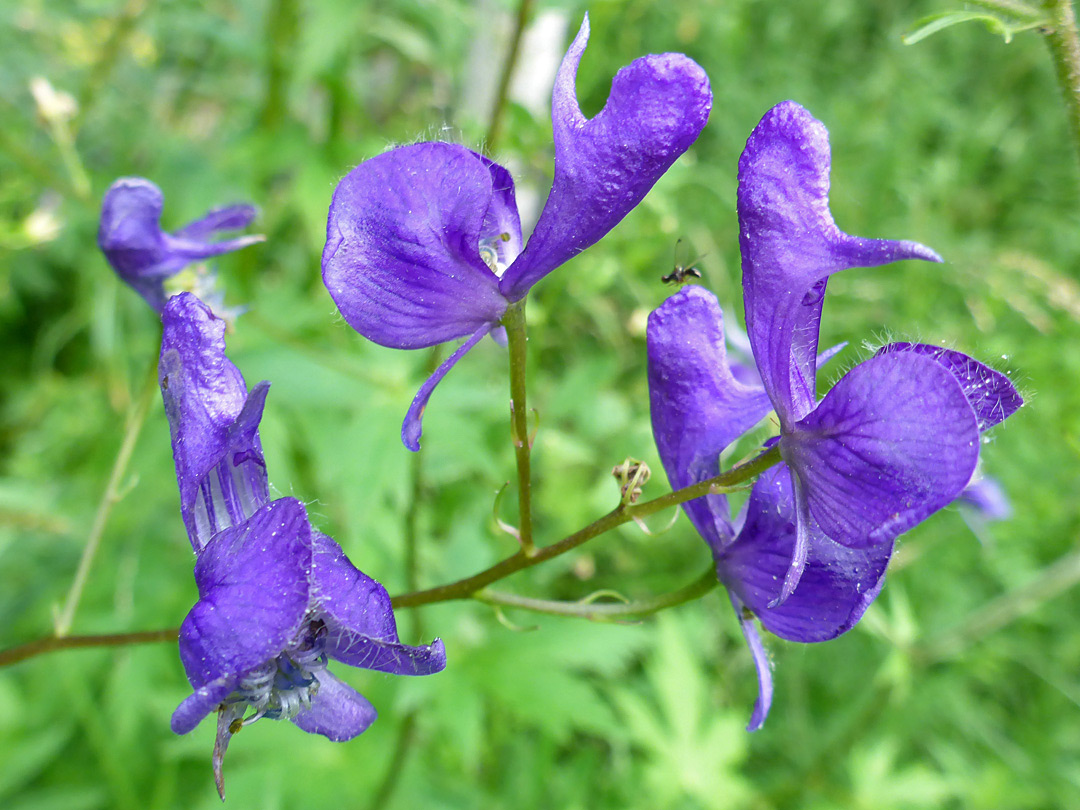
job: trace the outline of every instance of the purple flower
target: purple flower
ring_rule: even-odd
[[[670,165],[691,145],[706,122],[711,105],[711,93],[705,71],[683,54],[650,55],[636,60],[616,73],[606,107],[592,119],[585,119],[576,100],[576,73],[590,33],[587,16],[562,62],[554,86],[552,108],[555,155],[555,176],[544,210],[524,250],[512,178],[505,168],[461,145],[433,142],[399,147],[360,164],[339,183],[331,203],[322,265],[325,284],[347,322],[367,338],[389,347],[415,349],[465,337],[465,343],[424,383],[409,409],[402,428],[402,440],[411,450],[418,450],[422,412],[436,384],[465,353],[499,325],[509,305],[523,298],[538,280],[607,234],[644,196]]]
[[[218,711],[218,728],[213,760],[216,785],[223,796],[222,759],[233,733],[261,718],[290,719],[302,729],[339,741],[351,739],[369,726],[377,714],[365,698],[326,670],[328,659],[392,674],[421,675],[443,670],[446,662],[442,641],[415,647],[400,643],[389,596],[384,587],[354,567],[335,541],[311,527],[303,503],[291,497],[271,501],[258,428],[269,383],[264,382],[248,393],[241,374],[225,355],[224,323],[192,294],[183,292],[165,303],[159,378],[172,434],[183,518],[196,554],[195,576],[200,597],[180,627],[180,655],[194,693],[180,704],[171,720],[175,733],[190,732],[210,711]]]
[[[780,451],[791,472],[797,531],[790,565],[776,603],[790,597],[803,573],[813,534],[819,530],[840,545],[855,549],[887,543],[957,497],[970,481],[978,458],[979,432],[1011,414],[1023,402],[1005,376],[960,353],[923,345],[893,344],[846,374],[819,404],[816,395],[817,349],[820,317],[828,276],[842,269],[877,265],[902,259],[941,260],[932,250],[916,243],[851,237],[837,229],[828,207],[830,153],[826,128],[795,102],[783,102],[768,112],[752,133],[740,160],[738,202],[747,330],[762,383],[780,421]]]
[[[98,244],[112,268],[160,314],[168,298],[164,283],[193,262],[236,250],[263,241],[265,237],[254,235],[216,242],[207,241],[218,232],[242,229],[251,223],[258,211],[252,205],[236,205],[211,210],[203,217],[170,234],[162,230],[160,223],[164,199],[162,192],[154,183],[143,178],[132,177],[115,180],[104,196],[98,235]]]
[[[784,639],[806,643],[832,639],[853,627],[879,592],[893,547],[891,536],[874,543],[842,544],[825,533],[813,518],[798,515],[798,480],[787,462],[765,472],[755,484],[743,515],[733,521],[726,497],[712,494],[688,502],[682,507],[713,553],[719,578],[728,589],[758,670],[759,696],[748,728],[755,731],[765,720],[772,697],[771,671],[752,617],[757,616],[765,628]],[[714,295],[699,287],[688,287],[673,295],[651,314],[647,333],[649,381],[653,430],[660,456],[672,486],[678,489],[718,475],[720,453],[774,408],[767,391],[756,381],[738,380],[727,359],[722,312]],[[873,395],[843,382],[853,376],[862,385],[860,367],[877,368],[874,358],[849,372],[811,413],[816,413],[838,397],[850,397],[853,403],[835,410],[852,418],[873,402],[871,413],[902,414],[902,430],[920,435],[916,428],[907,424],[913,417],[902,407],[889,410],[874,401]],[[1010,390],[997,387],[1002,376],[966,357],[963,364],[952,362],[951,370],[966,369],[973,379],[983,381],[984,400],[972,393],[972,402],[981,402],[985,414],[997,391],[997,407],[1007,410]],[[936,361],[939,368],[951,368],[943,359],[956,360],[964,355],[930,347],[893,344],[880,352]],[[805,542],[800,581],[784,601],[775,599],[778,585],[787,576],[799,542]],[[851,474],[835,462],[836,488],[856,495],[881,484],[841,476],[867,473],[857,467]],[[889,472],[888,461],[871,460],[882,477]],[[925,380],[924,369],[918,365],[912,380]],[[977,423],[976,408],[968,404],[972,424]],[[874,429],[876,420],[863,417],[862,424]],[[895,394],[896,387],[885,380],[886,394]],[[940,416],[927,404],[926,419]],[[933,403],[933,397],[922,397],[920,403]]]

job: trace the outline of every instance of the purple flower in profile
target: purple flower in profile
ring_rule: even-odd
[[[685,503],[683,508],[712,551],[720,580],[727,588],[758,670],[759,694],[748,730],[760,728],[770,708],[773,681],[764,648],[753,622],[755,615],[772,634],[803,643],[831,640],[854,626],[879,592],[893,547],[892,537],[873,543],[847,544],[832,539],[811,517],[800,527],[796,477],[788,463],[781,463],[758,477],[744,512],[734,520],[724,495],[708,495]],[[718,475],[720,453],[774,408],[767,391],[757,382],[738,379],[728,363],[722,313],[714,295],[699,287],[689,287],[672,296],[651,314],[647,333],[649,381],[653,430],[659,453],[672,486],[678,489]],[[982,399],[974,394],[968,407],[972,424],[977,423],[975,402],[984,403],[990,411],[991,390],[998,392],[998,406],[1007,409],[1011,388],[996,387],[1003,376],[968,358],[964,366],[974,377],[987,382]],[[851,397],[851,404],[839,411],[856,420],[866,407],[866,393],[843,382],[864,366],[879,368],[872,359],[850,371],[823,400],[821,408],[835,395]],[[776,600],[778,584],[786,578],[800,542],[805,542],[799,583],[785,600]],[[907,344],[894,344],[881,352],[920,357],[964,356],[939,350],[920,354]],[[902,406],[891,411],[901,415],[897,453],[904,453],[904,432],[922,434],[907,422],[914,417]],[[844,491],[863,492],[878,482],[843,477],[843,467],[835,475]],[[906,394],[921,397],[927,419],[937,418],[934,395]],[[880,466],[875,474],[858,468],[849,474],[888,475],[887,461],[870,460]],[[877,420],[861,416],[865,432],[873,436]],[[873,412],[890,413],[873,401]],[[895,384],[885,394],[895,393]]]
[[[820,531],[840,545],[855,549],[885,544],[956,498],[972,478],[979,451],[979,432],[1006,418],[1023,402],[1005,376],[960,353],[920,344],[891,344],[847,373],[819,403],[816,396],[817,346],[822,305],[828,276],[842,269],[878,265],[902,259],[941,260],[932,250],[916,243],[852,237],[837,229],[828,207],[830,153],[826,128],[795,102],[783,102],[769,111],[751,134],[739,163],[738,207],[747,331],[762,383],[780,423],[780,450],[791,474],[797,531],[791,562],[775,604],[791,596],[802,575],[814,532]]]
[[[498,326],[509,305],[523,298],[538,280],[604,236],[635,207],[664,172],[693,143],[706,121],[712,104],[709,82],[702,68],[683,54],[651,55],[636,60],[616,73],[605,108],[590,120],[583,116],[576,98],[576,73],[590,33],[587,16],[555,76],[552,104],[555,163],[554,179],[545,207],[524,250],[512,178],[505,168],[461,145],[433,142],[399,147],[360,164],[339,183],[331,203],[322,265],[325,284],[347,322],[367,338],[388,347],[415,349],[465,337],[465,342],[422,386],[403,421],[402,438],[407,448],[418,450],[422,413],[435,386],[464,354]]]
[[[197,556],[194,570],[200,598],[181,625],[180,656],[194,691],[174,712],[171,725],[176,734],[191,731],[210,711],[218,711],[218,727],[213,759],[215,781],[223,797],[222,760],[232,735],[260,718],[290,719],[303,730],[343,742],[361,733],[375,720],[375,710],[364,697],[327,671],[328,659],[392,674],[425,675],[444,669],[446,652],[440,639],[427,646],[410,646],[400,643],[389,596],[384,587],[354,567],[334,540],[312,528],[303,503],[291,497],[270,501],[264,458],[257,431],[269,385],[263,382],[249,393],[241,374],[225,355],[224,323],[191,293],[181,293],[165,303],[159,378],[170,426],[184,521]]]
[[[168,298],[164,283],[193,262],[236,250],[263,241],[265,237],[254,235],[216,242],[209,241],[217,232],[244,229],[254,220],[257,210],[253,205],[235,205],[211,210],[201,218],[172,233],[163,232],[160,223],[164,199],[159,187],[143,177],[120,178],[112,184],[104,196],[98,235],[98,245],[119,277],[133,288],[160,314]]]

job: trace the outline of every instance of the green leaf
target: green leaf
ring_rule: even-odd
[[[1017,33],[1044,25],[1049,19],[1032,11],[1032,16],[1007,14],[989,11],[954,11],[934,14],[923,18],[916,23],[914,29],[901,38],[906,45],[912,45],[930,36],[955,25],[968,22],[982,22],[993,33],[1001,35],[1006,43],[1010,42],[1013,36]]]

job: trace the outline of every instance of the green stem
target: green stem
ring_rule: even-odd
[[[1076,17],[1071,0],[1047,0],[1045,8],[1051,16],[1051,22],[1043,30],[1054,64],[1056,75],[1065,100],[1070,133],[1076,147],[1080,152],[1080,38],[1077,31]]]
[[[507,576],[563,554],[604,533],[635,518],[643,518],[662,510],[711,493],[718,493],[748,481],[781,460],[778,445],[715,477],[640,504],[622,505],[588,526],[550,545],[537,548],[531,557],[521,551],[477,574],[449,584],[392,597],[394,608],[412,607],[473,597],[488,585]],[[164,630],[97,636],[48,637],[0,652],[0,668],[47,652],[79,647],[115,646],[156,641],[175,641],[179,632],[176,627]],[[654,599],[666,601],[658,609],[675,604],[675,594],[688,595],[704,585],[703,579],[683,589]],[[614,605],[594,605],[589,613],[615,615],[626,606]],[[493,595],[488,592],[485,601],[502,598],[515,599],[510,595]]]
[[[711,493],[715,493],[749,480],[781,460],[778,444],[751,460],[715,477],[646,502],[634,505],[621,505],[593,523],[553,544],[536,548],[531,556],[520,551],[485,570],[458,581],[426,590],[397,596],[392,599],[394,607],[409,607],[468,598],[495,581],[563,554],[604,533],[635,518],[643,518],[662,510]]]
[[[525,298],[509,306],[503,320],[507,332],[510,369],[512,436],[516,458],[519,502],[519,537],[522,553],[530,557],[535,551],[532,533],[530,438],[528,428],[526,393],[526,341]]]
[[[129,463],[146,418],[152,400],[157,388],[157,364],[152,362],[141,393],[129,408],[126,420],[125,433],[107,484],[99,504],[73,580],[63,606],[55,619],[55,635],[59,637],[66,636],[70,630],[97,551],[113,506],[120,498],[120,490],[127,473]]]
[[[1042,12],[1029,4],[1018,0],[966,0],[967,4],[973,6],[999,12],[1022,19],[1033,20],[1041,16]]]
[[[46,637],[5,650],[0,651],[0,667],[8,666],[45,653],[67,649],[118,646],[159,642],[176,642],[181,628],[167,628],[160,630],[115,634],[54,637]]]
[[[533,0],[519,0],[515,22],[515,26],[506,58],[503,64],[490,119],[489,126],[485,142],[485,152],[492,154],[499,139],[506,108],[510,83],[519,54],[522,36],[530,15]]]
[[[623,603],[606,603],[600,604],[583,600],[575,601],[561,601],[538,599],[483,589],[473,597],[477,600],[491,605],[517,608],[550,615],[575,617],[598,621],[616,621],[643,617],[699,598],[710,592],[719,584],[715,567],[711,565],[699,578],[677,590],[647,598]]]

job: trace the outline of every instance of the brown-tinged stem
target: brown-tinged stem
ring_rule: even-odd
[[[167,628],[158,630],[129,633],[55,637],[46,637],[5,650],[0,651],[0,667],[8,666],[42,654],[66,649],[119,646],[169,641],[176,642],[179,634],[179,628]]]
[[[604,533],[636,518],[643,518],[669,507],[748,481],[781,460],[778,444],[764,453],[715,477],[636,505],[621,505],[593,523],[553,544],[537,547],[531,555],[520,551],[485,570],[458,581],[426,590],[397,596],[392,599],[394,607],[409,607],[467,598],[494,582],[512,574],[563,554]]]
[[[393,607],[400,608],[470,598],[495,581],[563,554],[604,533],[636,518],[643,518],[662,510],[711,493],[716,493],[748,481],[781,460],[777,445],[754,458],[715,477],[640,504],[620,506],[588,526],[550,545],[538,547],[530,557],[520,551],[493,566],[470,577],[430,589],[403,594],[392,598]],[[71,648],[113,646],[160,641],[175,641],[179,631],[177,627],[161,630],[136,633],[87,636],[48,637],[0,652],[0,668],[44,653]],[[611,607],[613,613],[619,606],[595,605],[595,609]],[[687,586],[686,592],[692,591],[694,586]]]

